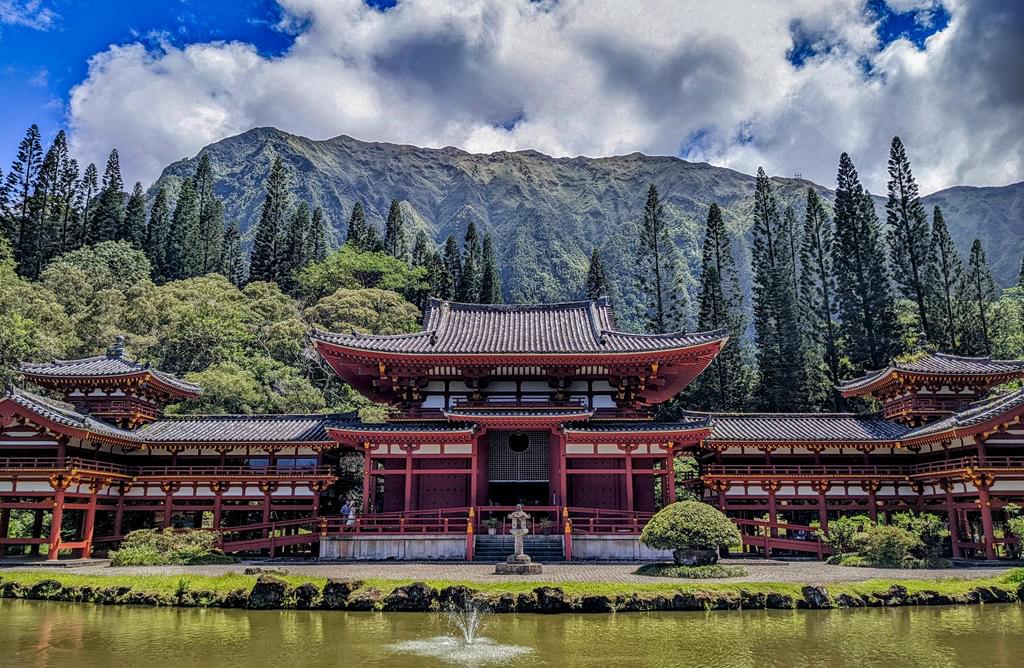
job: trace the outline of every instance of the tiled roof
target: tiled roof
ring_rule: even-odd
[[[37,394],[16,388],[9,388],[3,393],[3,398],[9,399],[18,405],[44,418],[65,426],[86,431],[99,437],[108,437],[123,441],[135,442],[139,440],[136,434],[88,416],[78,412],[72,405],[41,396]]]
[[[354,332],[344,334],[313,331],[313,338],[324,342],[367,351],[415,354],[570,354],[646,352],[679,349],[725,340],[724,332],[687,333],[681,332],[657,335],[634,334],[615,330],[611,310],[606,299],[539,305],[494,305],[454,303],[435,299],[427,306],[422,332],[401,335],[370,335]]]
[[[23,363],[20,370],[27,376],[38,378],[71,378],[104,377],[114,378],[147,373],[167,385],[185,394],[196,395],[201,394],[201,387],[183,380],[171,374],[153,369],[147,365],[127,359],[119,352],[110,354],[73,360],[58,360],[48,363],[35,364]]]
[[[586,433],[673,432],[707,428],[711,422],[705,417],[688,417],[675,422],[596,422],[568,425],[564,428],[566,432]]]
[[[356,421],[327,425],[331,428],[361,432],[378,432],[382,433],[399,432],[437,432],[452,433],[471,432],[474,427],[465,425],[453,424],[442,422],[402,422],[380,423],[364,423]]]
[[[539,407],[533,408],[526,406],[519,408],[456,407],[444,410],[443,414],[447,417],[453,419],[472,420],[476,418],[513,418],[517,417],[558,418],[566,419],[581,416],[591,416],[594,410],[583,407],[570,408],[564,407]]]
[[[902,438],[910,428],[874,415],[836,414],[781,414],[708,414],[712,428],[711,441],[744,441],[755,443],[776,441],[781,442],[818,442],[827,443],[885,441]]]
[[[965,357],[941,353],[931,353],[912,361],[906,362],[895,362],[888,367],[839,384],[839,389],[845,393],[851,392],[874,385],[888,376],[900,372],[917,375],[954,376],[1024,376],[1024,361],[1016,360],[993,360],[989,357]]]
[[[216,416],[167,416],[136,431],[137,436],[147,443],[178,443],[185,442],[222,443],[313,442],[327,442],[331,440],[326,431],[327,426],[348,424],[354,419],[352,415],[220,415]]]
[[[962,410],[950,416],[915,429],[905,436],[908,440],[913,438],[931,435],[955,429],[961,429],[988,422],[1024,405],[1024,387],[1012,392],[989,399],[974,402]]]

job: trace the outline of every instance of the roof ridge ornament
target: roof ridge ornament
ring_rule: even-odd
[[[113,345],[107,350],[107,356],[113,358],[118,358],[123,357],[125,351],[126,339],[125,335],[121,334],[115,336]]]

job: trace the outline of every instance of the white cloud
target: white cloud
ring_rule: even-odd
[[[55,22],[59,17],[54,11],[42,5],[41,0],[0,0],[0,24],[18,25],[40,30],[47,30],[52,27]]]
[[[115,145],[131,178],[154,179],[165,164],[194,153],[206,143],[257,126],[269,125],[318,139],[345,133],[361,139],[433,146],[455,145],[474,151],[533,149],[556,155],[606,155],[638,151],[691,157],[752,173],[760,163],[776,175],[798,173],[826,185],[833,182],[839,152],[849,151],[872,189],[882,187],[889,138],[899,133],[908,146],[917,177],[926,191],[958,183],[1001,184],[1021,179],[1024,172],[1024,59],[1020,34],[1024,13],[1016,0],[980,3],[949,0],[950,26],[929,38],[923,51],[902,39],[881,48],[862,0],[766,2],[753,9],[743,0],[708,3],[594,1],[460,0],[447,3],[409,0],[382,14],[358,0],[280,0],[286,16],[281,27],[295,34],[295,43],[282,57],[262,57],[252,45],[224,42],[150,48],[137,44],[112,47],[91,60],[88,78],[73,90],[70,106],[73,143],[84,158],[99,160]],[[786,60],[793,43],[791,29],[816,47],[799,69]],[[904,0],[890,3],[919,9],[931,3]]]

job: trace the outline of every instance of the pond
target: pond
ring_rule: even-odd
[[[975,606],[814,611],[758,611],[690,613],[633,613],[589,615],[489,615],[482,618],[474,644],[466,645],[455,621],[444,614],[277,611],[256,612],[216,609],[151,608],[0,600],[0,664],[23,666],[144,666],[148,668],[191,666],[386,666],[394,668],[464,665],[567,666],[862,666],[867,665],[936,666],[1019,666],[1024,655],[1024,606],[1013,604]]]

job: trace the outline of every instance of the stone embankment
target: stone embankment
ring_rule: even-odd
[[[474,604],[496,613],[533,613],[738,610],[745,609],[811,609],[995,603],[1006,603],[1024,600],[1024,581],[1015,589],[989,585],[972,587],[961,594],[950,595],[927,589],[910,593],[903,585],[891,585],[888,589],[867,594],[838,593],[834,597],[825,586],[809,585],[802,587],[800,595],[742,589],[710,592],[670,592],[571,596],[558,587],[542,586],[528,592],[489,594],[459,584],[438,590],[422,582],[397,587],[387,593],[357,580],[331,579],[321,588],[312,583],[294,586],[273,575],[261,575],[250,590],[242,588],[225,593],[181,586],[176,592],[160,594],[134,590],[127,585],[106,587],[66,586],[54,579],[40,580],[29,587],[13,580],[0,578],[0,597],[71,602],[165,606],[238,608],[258,610],[279,609],[303,609],[404,612],[429,612]]]

